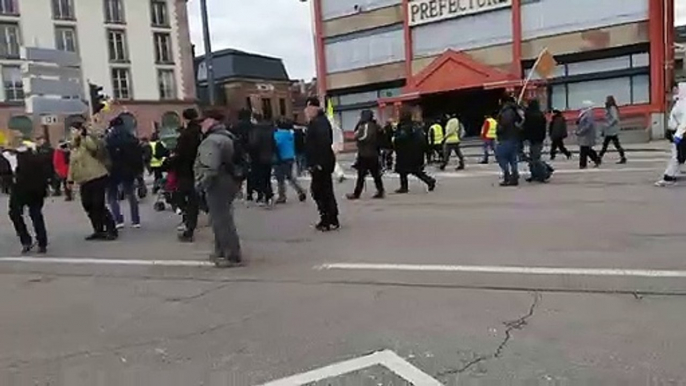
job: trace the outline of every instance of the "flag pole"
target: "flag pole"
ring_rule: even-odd
[[[517,104],[520,104],[525,92],[527,87],[533,76],[542,58],[544,53],[548,50],[546,46],[539,54],[530,71],[525,81],[521,91],[517,100]]]

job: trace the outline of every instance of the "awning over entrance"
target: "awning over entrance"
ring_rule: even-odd
[[[517,76],[479,62],[466,53],[447,50],[427,67],[407,81],[407,85],[400,96],[393,98],[386,98],[379,100],[379,104],[391,104],[416,99],[423,95],[467,89],[486,88],[507,88],[521,85],[521,79]]]

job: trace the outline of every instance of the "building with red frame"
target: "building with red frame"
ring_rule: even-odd
[[[373,109],[382,120],[394,117],[401,105],[410,105],[426,118],[456,109],[474,123],[496,107],[497,96],[520,89],[538,54],[546,47],[559,64],[548,80],[536,79],[526,96],[540,98],[544,107],[562,110],[570,119],[588,99],[601,108],[607,95],[613,95],[619,103],[624,127],[644,130],[647,138],[660,136],[663,131],[664,114],[671,97],[673,78],[674,2],[669,0],[325,0],[312,0],[315,25],[317,69],[319,93],[332,99],[338,122],[346,130],[352,130],[362,109]]]

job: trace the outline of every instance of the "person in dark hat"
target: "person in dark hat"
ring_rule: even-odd
[[[190,108],[183,111],[183,118],[186,124],[180,130],[175,149],[170,161],[172,169],[175,171],[178,181],[178,196],[183,214],[183,225],[184,229],[181,235],[179,235],[179,240],[183,242],[192,242],[194,237],[199,211],[199,198],[195,189],[195,177],[193,168],[197,157],[198,150],[203,138],[198,112],[194,108]]]
[[[317,205],[320,216],[320,222],[315,226],[317,230],[324,232],[340,229],[338,208],[333,186],[332,175],[335,169],[336,159],[332,148],[333,140],[333,134],[332,127],[321,106],[319,99],[315,97],[311,97],[306,100],[305,115],[309,122],[305,142],[305,154],[312,178],[311,185],[312,196]]]

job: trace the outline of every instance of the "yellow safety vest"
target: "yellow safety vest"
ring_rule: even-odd
[[[461,139],[460,138],[460,121],[456,118],[451,118],[446,125],[446,134],[445,142],[449,144],[455,144],[460,143]]]
[[[433,144],[435,145],[440,144],[443,142],[444,136],[443,129],[441,125],[439,124],[435,124],[430,127],[430,128],[433,134]]]
[[[150,161],[150,167],[153,168],[157,168],[162,167],[164,160],[164,158],[157,158],[155,157],[157,145],[160,143],[156,141],[155,142],[151,142],[149,143],[151,148],[152,153]]]
[[[497,135],[497,125],[498,127],[497,121],[493,118],[488,118],[487,121],[488,125],[488,129],[486,135],[487,139],[495,139]]]

